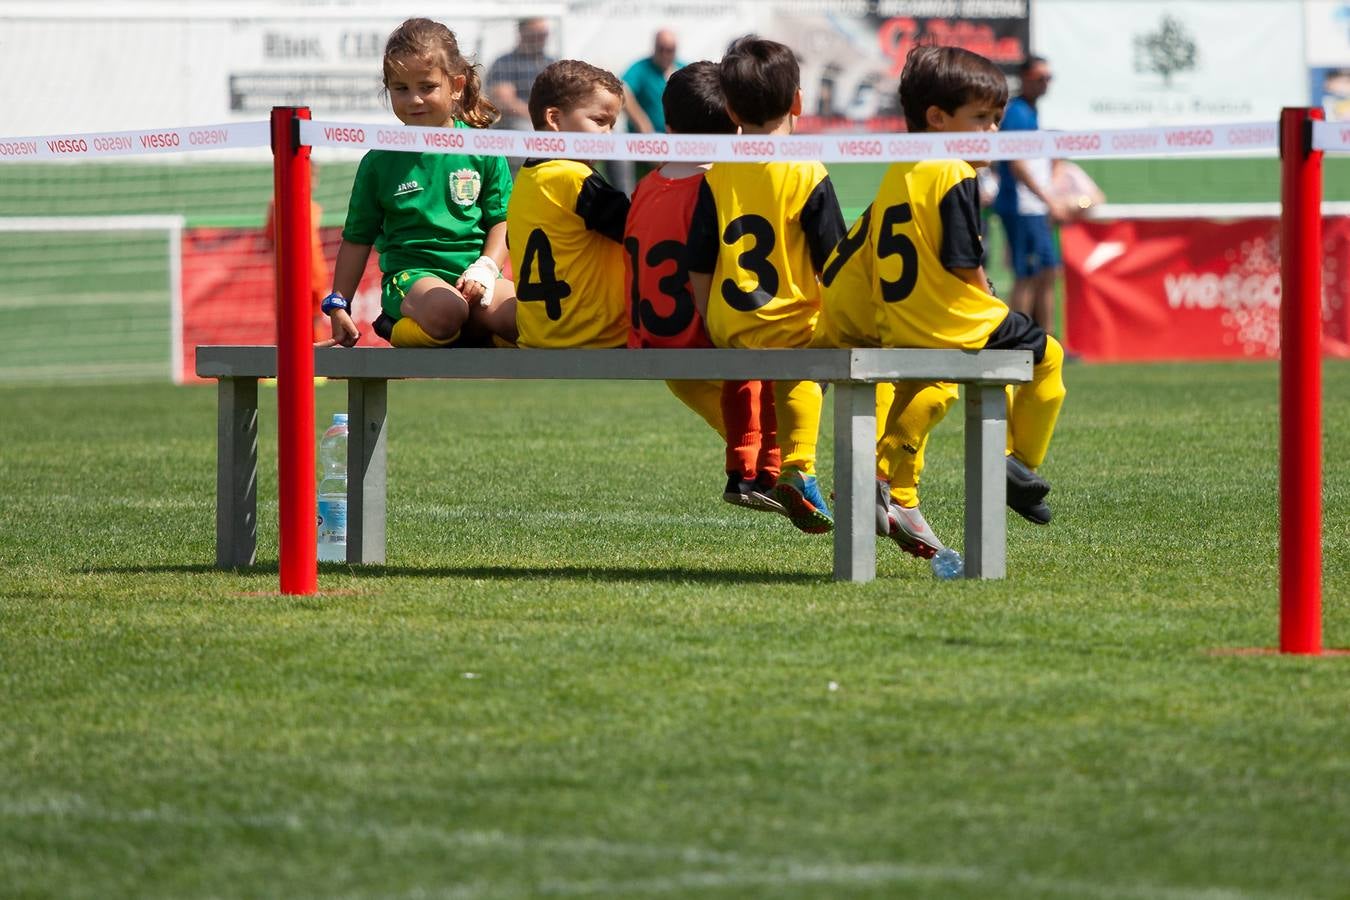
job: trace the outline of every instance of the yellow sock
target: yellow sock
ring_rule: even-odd
[[[889,411],[894,401],[896,393],[896,386],[892,383],[877,383],[876,388],[876,430],[877,452],[876,456],[877,476],[883,480],[890,482],[890,463],[883,452],[882,444],[886,431],[886,424]]]
[[[725,440],[726,432],[721,407],[722,381],[675,381],[665,381],[671,393],[685,405],[696,413]]]
[[[1062,372],[1064,355],[1062,347],[1054,337],[1048,337],[1046,351],[1041,362],[1034,366],[1032,381],[1015,389],[1009,411],[1009,452],[1016,454],[1021,461],[1034,470],[1044,462],[1066,393]]]
[[[786,382],[774,382],[774,391],[778,429],[778,441],[781,452],[783,468],[796,467],[806,474],[814,474],[815,462],[823,396],[820,385],[814,381]]]
[[[928,436],[958,398],[959,392],[956,383],[907,381],[896,384],[894,399],[887,416],[886,431],[878,446],[879,459],[885,459],[884,468],[890,482],[892,497],[903,506],[912,507],[918,504],[918,484],[924,464],[924,453]],[[879,462],[878,473],[882,473],[883,465]]]
[[[459,336],[457,331],[451,338],[444,340],[433,339],[415,320],[405,316],[397,321],[393,326],[390,341],[391,345],[395,347],[407,348],[444,347],[452,343]]]

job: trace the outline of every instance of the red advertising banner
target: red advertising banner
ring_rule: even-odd
[[[192,228],[184,230],[182,252],[182,296],[180,342],[182,364],[174,379],[180,383],[195,383],[195,347],[208,344],[276,344],[276,295],[273,247],[264,228]],[[368,327],[379,312],[380,272],[373,252],[354,301],[354,318],[362,328],[361,346],[389,346]],[[330,273],[340,239],[340,227],[320,228],[326,271]],[[326,295],[332,280],[326,276],[319,289]],[[328,337],[322,322],[317,322],[316,336]]]
[[[1278,219],[1216,221],[1196,219],[1089,221],[1065,225],[1061,232],[1066,292],[1066,344],[1087,361],[1197,360],[1202,359],[1274,359],[1279,357],[1279,307],[1281,296]],[[1350,238],[1350,218],[1326,218],[1323,239],[1323,350],[1328,355],[1350,358]]]

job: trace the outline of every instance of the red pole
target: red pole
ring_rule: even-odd
[[[274,156],[274,202],[277,241],[277,357],[278,393],[279,565],[281,594],[311,595],[317,592],[317,536],[314,437],[315,431],[311,297],[311,277],[310,148],[299,143],[299,120],[310,118],[310,109],[303,107],[274,107],[270,123]]]
[[[1322,152],[1311,149],[1312,120],[1325,117],[1319,108],[1286,108],[1282,110],[1280,148],[1282,160],[1281,267],[1282,271],[1280,401],[1281,408],[1280,539],[1280,651],[1284,653],[1320,655],[1322,651],[1321,618],[1321,342]]]

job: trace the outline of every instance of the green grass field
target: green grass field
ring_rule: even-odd
[[[0,897],[759,897],[1124,898],[1186,900],[1345,898],[1350,878],[1349,659],[1215,655],[1214,649],[1270,646],[1277,641],[1277,371],[1273,364],[1069,367],[1069,399],[1048,465],[1057,520],[1044,530],[1010,518],[1007,580],[943,583],[886,544],[872,585],[830,582],[830,540],[797,535],[784,521],[722,504],[718,440],[656,384],[398,383],[391,386],[389,563],[381,568],[323,567],[317,598],[277,596],[274,397],[264,396],[258,570],[213,571],[214,390],[163,385],[0,386],[7,427],[0,457]],[[1328,645],[1350,646],[1350,460],[1350,363],[1326,363],[1325,619]],[[960,541],[960,410],[935,432],[923,504],[940,536]],[[342,385],[318,389],[320,416],[343,406]]]

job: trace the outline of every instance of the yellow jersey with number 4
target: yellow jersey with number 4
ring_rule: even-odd
[[[816,277],[845,228],[834,189],[824,166],[817,162],[773,162],[769,163],[717,163],[707,172],[692,218],[687,254],[689,271],[713,274],[705,322],[714,344],[725,347],[799,347],[809,344],[820,311],[820,287]]]
[[[518,346],[537,348],[609,348],[625,346],[629,329],[624,284],[623,230],[629,206],[628,196],[610,185],[582,161],[560,160],[528,160],[519,171],[507,214],[508,243],[516,290]]]
[[[821,275],[824,293],[822,318],[815,343],[819,345],[979,349],[1008,314],[1008,307],[994,295],[959,278],[950,269],[981,267],[984,257],[975,169],[961,160],[930,160],[891,165],[885,174],[875,198],[832,253]]]

